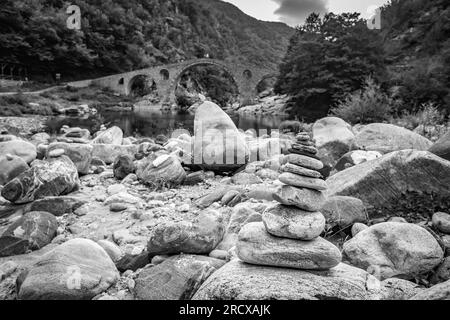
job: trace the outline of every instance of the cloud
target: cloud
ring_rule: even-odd
[[[279,16],[280,20],[290,25],[295,26],[303,23],[308,16],[313,12],[320,13],[327,13],[328,0],[273,0],[281,6],[273,13]]]

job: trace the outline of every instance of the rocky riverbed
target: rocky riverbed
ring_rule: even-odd
[[[228,116],[215,104],[206,101],[196,109],[194,137],[183,131],[172,137],[159,136],[154,139],[125,136],[119,127],[103,127],[97,132],[74,127],[63,127],[59,135],[52,137],[38,129],[35,134],[19,133],[6,126],[0,137],[0,299],[94,299],[98,300],[169,299],[304,299],[395,300],[448,298],[450,283],[450,138],[448,134],[435,143],[409,130],[386,124],[375,124],[354,128],[336,117],[318,120],[308,132],[286,132],[260,136],[251,131],[239,131]]]

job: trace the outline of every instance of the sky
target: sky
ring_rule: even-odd
[[[222,0],[231,3],[237,6],[244,12],[260,20],[269,21],[281,21],[293,26],[303,23],[306,17],[312,12],[322,13],[329,12],[339,13],[346,12],[360,12],[363,18],[369,18],[374,9],[383,5],[390,0]]]

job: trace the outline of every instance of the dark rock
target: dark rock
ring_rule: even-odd
[[[123,180],[126,176],[132,173],[135,173],[136,169],[136,166],[135,166],[133,157],[132,157],[128,155],[123,155],[119,156],[115,159],[113,167],[114,177],[119,180]]]
[[[156,266],[149,266],[142,270],[136,280],[135,293],[136,297],[141,300],[190,300],[195,293],[205,280],[214,272],[226,263],[220,260],[203,256],[187,255],[182,255],[169,258]]]
[[[142,253],[138,255],[134,255],[127,253],[116,262],[116,266],[117,268],[120,272],[124,272],[128,270],[135,271],[139,269],[143,268],[149,264],[151,259],[149,254],[147,251],[143,251]]]
[[[30,212],[25,215],[13,223],[3,234],[0,238],[0,257],[23,254],[29,250],[31,251],[38,250],[49,244],[56,235],[56,232],[58,225],[56,218],[51,214],[46,212]]]
[[[14,179],[4,186],[1,193],[4,198],[16,204],[28,203],[49,196],[56,196],[68,194],[79,189],[80,183],[77,169],[71,160],[65,156],[60,156],[62,157],[49,159],[45,161],[36,161],[31,168]]]
[[[42,199],[36,201],[32,203],[30,211],[41,211],[48,212],[56,216],[61,216],[65,214],[70,214],[74,213],[77,209],[86,204],[86,201],[81,200],[73,197],[67,196],[61,196],[57,197],[49,197]]]

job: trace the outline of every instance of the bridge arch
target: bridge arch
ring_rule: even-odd
[[[237,87],[240,96],[241,104],[251,103],[257,96],[257,87],[260,82],[274,75],[275,70],[270,68],[253,66],[249,65],[206,58],[189,60],[172,64],[157,66],[91,80],[91,82],[111,89],[126,95],[132,94],[132,88],[138,76],[145,76],[155,81],[158,95],[161,99],[162,103],[171,105],[175,103],[175,90],[182,74],[191,68],[200,65],[213,65],[228,73]],[[121,81],[122,77],[125,80]]]
[[[261,77],[256,84],[256,92],[259,93],[265,90],[264,85],[264,83],[268,81],[269,79],[273,79],[276,80],[278,76],[278,73],[270,73]]]
[[[144,96],[153,92],[157,90],[157,86],[156,82],[150,75],[144,74],[137,74],[129,80],[128,85],[128,93],[132,95]]]

